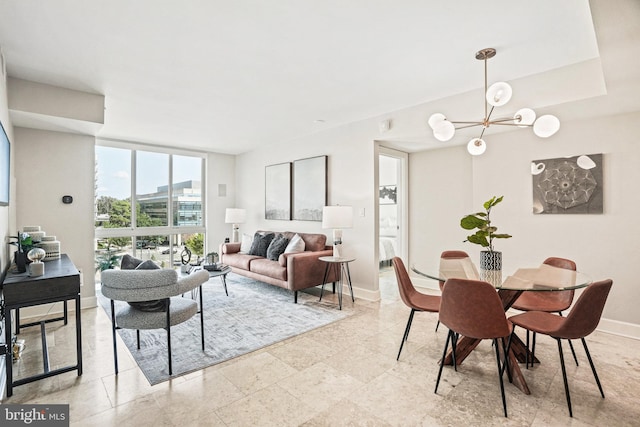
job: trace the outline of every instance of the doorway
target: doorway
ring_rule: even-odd
[[[408,154],[383,147],[380,147],[378,157],[378,181],[379,185],[378,216],[379,274],[378,281],[381,300],[397,299],[398,295],[395,273],[391,264],[391,259],[396,256],[406,259],[407,247],[407,232],[406,228],[407,220],[407,170]]]

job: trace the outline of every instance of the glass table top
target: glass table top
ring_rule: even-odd
[[[511,274],[505,276],[503,271],[478,270],[469,257],[463,258],[440,259],[439,271],[434,273],[421,271],[414,266],[411,271],[428,278],[441,281],[445,281],[450,278],[458,278],[487,281],[497,289],[521,291],[553,291],[577,289],[588,286],[592,281],[589,276],[581,272],[555,267],[545,264],[532,268],[520,268]]]

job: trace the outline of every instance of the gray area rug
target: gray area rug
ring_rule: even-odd
[[[304,292],[298,292],[298,304],[293,304],[293,292],[230,273],[227,277],[228,297],[219,277],[211,278],[203,287],[205,342],[205,352],[201,349],[199,313],[188,321],[171,328],[172,335],[173,377],[184,375],[233,358],[342,319],[352,314],[352,310],[339,310],[337,304],[332,302],[318,301],[318,297]],[[151,386],[170,379],[168,372],[166,330],[141,330],[141,350],[136,349],[135,330],[117,330]],[[109,300],[100,295],[98,299],[110,318]],[[325,293],[330,290],[330,286],[325,286]]]

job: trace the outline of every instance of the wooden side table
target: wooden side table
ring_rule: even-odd
[[[324,287],[331,268],[333,268],[338,278],[338,298],[340,311],[342,308],[342,291],[344,282],[345,274],[353,302],[355,302],[349,268],[349,263],[355,261],[355,258],[325,256],[318,259],[326,263],[326,266],[322,284],[322,288],[320,298],[321,302],[324,291]]]

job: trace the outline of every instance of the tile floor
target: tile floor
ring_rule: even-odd
[[[442,327],[435,333],[437,314],[416,313],[410,336],[399,362],[396,356],[409,312],[399,298],[392,270],[386,270],[381,281],[383,301],[374,303],[361,300],[345,303],[344,308],[354,313],[349,318],[238,358],[152,387],[148,383],[123,345],[119,343],[120,375],[113,374],[110,322],[101,308],[83,310],[84,375],[64,374],[15,388],[13,396],[3,403],[70,403],[71,425],[77,426],[373,426],[466,426],[473,425],[554,426],[640,426],[640,341],[595,332],[588,341],[607,399],[601,399],[581,346],[577,349],[580,367],[567,363],[574,414],[573,420],[568,415],[555,340],[540,336],[536,353],[543,363],[523,372],[532,392],[526,396],[511,384],[505,384],[509,417],[503,417],[494,356],[489,342],[482,343],[456,372],[449,367],[445,368],[438,394],[433,393],[438,364],[447,331]],[[52,323],[47,326],[51,360],[68,364],[75,345],[73,323],[65,327]],[[22,376],[39,365],[37,328],[29,328],[20,335],[29,343],[21,361],[14,365]]]

